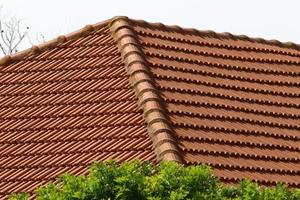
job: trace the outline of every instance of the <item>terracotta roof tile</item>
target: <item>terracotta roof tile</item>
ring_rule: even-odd
[[[86,168],[91,162],[115,158],[122,162],[138,157],[155,163],[161,160],[173,160],[186,164],[196,164],[205,163],[212,166],[216,175],[224,182],[234,183],[244,178],[249,178],[265,185],[274,185],[278,180],[294,187],[300,187],[300,113],[300,81],[300,49],[298,45],[236,35],[191,29],[117,17],[102,23],[87,26],[71,34],[59,37],[49,42],[1,59],[0,80],[0,198],[4,198],[12,192],[31,192],[38,186],[46,183],[50,180],[55,181],[58,175],[66,171],[76,174],[87,173]]]
[[[107,27],[107,23],[104,23],[95,30],[76,39],[70,40],[48,47],[36,54],[27,55],[5,66],[1,66],[0,95],[0,132],[0,198],[2,199],[12,192],[31,192],[38,186],[56,178],[60,174],[67,171],[75,174],[86,173],[87,167],[94,161],[114,158],[123,161],[132,159],[136,157],[156,163],[156,157],[152,147],[152,143],[147,134],[146,124],[143,120],[142,114],[137,108],[137,100],[129,83],[126,72],[116,45]]]
[[[299,76],[299,48],[295,45],[291,46],[274,41],[267,41],[260,39],[254,39],[226,34],[190,30],[133,20],[132,24],[140,42],[157,87],[161,92],[173,127],[186,164],[194,164],[205,163],[214,167],[216,175],[226,182],[235,182],[243,178],[249,178],[266,185],[272,185],[279,181],[298,187],[300,186],[299,160],[300,156],[299,146],[300,128],[299,108],[300,103]]]

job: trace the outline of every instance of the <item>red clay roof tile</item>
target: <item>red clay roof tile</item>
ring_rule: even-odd
[[[215,173],[225,182],[235,182],[243,178],[249,178],[267,185],[272,185],[279,181],[298,187],[300,186],[299,165],[300,154],[299,147],[300,128],[299,107],[300,103],[299,76],[299,66],[300,62],[298,48],[294,45],[290,46],[274,41],[266,41],[225,34],[220,34],[175,28],[158,24],[153,24],[133,20],[131,21],[151,70],[155,82],[163,97],[171,123],[175,133],[186,164],[194,164],[205,163],[214,167]]]
[[[67,39],[57,45],[52,45],[36,54],[19,54],[24,56],[6,66],[1,66],[0,95],[1,102],[0,109],[1,116],[0,121],[0,198],[4,198],[12,192],[31,192],[38,186],[56,178],[60,174],[67,171],[75,174],[86,173],[87,167],[94,161],[114,158],[120,161],[130,160],[136,157],[156,163],[156,157],[153,150],[151,141],[148,136],[146,125],[142,118],[142,114],[137,108],[137,100],[129,83],[127,75],[115,43],[105,22],[96,31],[90,30],[88,34],[73,40]],[[12,60],[16,57],[12,56]]]
[[[87,173],[86,168],[91,162],[113,158],[123,161],[132,159],[136,157],[153,162],[161,160],[173,160],[186,164],[196,164],[205,163],[213,167],[215,173],[222,181],[232,183],[244,178],[249,178],[265,185],[274,185],[278,180],[294,187],[300,187],[300,142],[300,89],[300,56],[299,45],[233,35],[228,33],[221,34],[210,31],[201,31],[129,19],[125,17],[117,17],[102,23],[87,26],[83,29],[11,56],[0,59],[1,66],[0,71],[0,197],[4,198],[12,192],[33,191],[36,187],[56,178],[60,174],[66,171],[76,174]]]

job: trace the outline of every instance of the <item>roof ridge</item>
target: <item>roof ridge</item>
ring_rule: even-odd
[[[250,37],[246,35],[238,35],[227,32],[224,32],[220,33],[210,30],[201,30],[194,28],[187,28],[181,27],[177,25],[168,25],[158,22],[148,22],[144,20],[130,19],[130,20],[139,25],[163,29],[167,29],[173,31],[183,32],[183,31],[188,33],[191,34],[195,34],[197,35],[202,34],[209,35],[215,37],[220,37],[234,39],[238,39],[245,40],[251,42],[257,42],[265,44],[274,45],[281,47],[290,48],[300,51],[300,44],[299,44],[292,42],[284,42],[274,39],[272,39],[268,40],[261,37]]]
[[[158,160],[172,160],[181,163],[183,162],[178,145],[174,137],[174,132],[169,124],[170,124],[161,98],[158,91],[155,87],[154,80],[149,69],[145,58],[138,42],[137,37],[132,28],[130,19],[126,17],[120,16],[112,19],[109,25],[112,35],[118,46],[123,61],[125,65],[126,71],[129,76],[129,81],[133,88],[138,99],[138,106],[143,112],[143,116],[147,124],[148,133],[153,143]]]
[[[74,40],[82,36],[84,36],[109,24],[115,19],[119,18],[123,18],[138,24],[143,25],[159,28],[182,32],[182,31],[187,32],[191,34],[201,34],[210,35],[216,37],[223,37],[227,38],[236,39],[246,40],[250,42],[259,42],[264,44],[275,45],[281,47],[292,48],[296,50],[300,51],[300,45],[292,42],[282,42],[278,40],[272,39],[274,40],[267,40],[263,38],[259,37],[257,38],[249,37],[245,35],[238,35],[232,34],[228,32],[218,33],[211,30],[205,30],[207,31],[200,30],[193,28],[184,28],[177,25],[166,25],[162,23],[155,23],[144,21],[146,20],[133,19],[123,16],[118,16],[107,20],[94,24],[87,25],[80,29],[65,35],[61,35],[51,40],[44,43],[38,45],[34,45],[29,48],[13,54],[4,56],[0,58],[0,65],[8,65],[13,62],[18,61],[24,58],[24,57],[36,54],[52,48],[59,44],[67,41]]]
[[[13,62],[18,61],[24,58],[24,57],[32,55],[43,52],[43,51],[48,50],[54,47],[59,44],[72,40],[78,39],[80,37],[87,35],[93,31],[99,30],[101,28],[107,25],[111,20],[111,19],[94,24],[84,26],[84,27],[73,32],[69,33],[65,35],[61,35],[51,40],[44,43],[38,45],[34,45],[30,48],[21,51],[14,54],[4,56],[4,57],[0,58],[0,65],[8,65],[12,63]]]

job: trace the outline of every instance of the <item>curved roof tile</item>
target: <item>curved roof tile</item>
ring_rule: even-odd
[[[2,199],[13,192],[32,192],[36,187],[56,178],[60,174],[66,171],[76,174],[86,173],[86,166],[92,162],[114,158],[120,161],[130,160],[137,157],[155,163],[161,160],[173,160],[187,165],[204,163],[213,167],[216,176],[225,182],[234,183],[246,177],[265,185],[272,185],[280,181],[295,187],[300,187],[300,141],[300,120],[299,116],[300,102],[300,56],[299,45],[248,37],[210,31],[202,31],[130,19],[126,17],[116,17],[101,23],[87,26],[75,32],[10,56],[0,59],[0,195]]]

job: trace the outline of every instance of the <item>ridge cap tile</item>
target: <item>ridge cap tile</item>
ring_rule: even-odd
[[[166,112],[163,106],[162,99],[159,95],[154,83],[155,82],[150,73],[143,53],[140,47],[137,37],[131,27],[131,19],[121,16],[113,18],[109,24],[112,35],[117,44],[127,71],[129,76],[129,81],[133,87],[135,93],[139,100],[138,105],[143,111],[144,115],[143,115],[148,127],[148,133],[153,142],[158,160],[172,160],[183,164],[183,159],[175,138],[175,134],[170,126]],[[137,62],[139,64],[137,70],[132,69]],[[149,103],[140,103],[141,98],[142,100]],[[154,105],[148,104],[152,101]],[[143,97],[145,93],[147,96]]]
[[[58,45],[67,41],[71,41],[79,38],[88,34],[105,26],[109,23],[110,20],[105,20],[105,21],[91,25],[86,25],[82,28],[75,31],[67,34],[65,35],[61,35],[53,39],[43,43],[37,45],[33,45],[33,46],[27,49],[21,51],[14,54],[4,56],[4,57],[0,58],[0,66],[3,65],[5,66],[17,61],[19,61],[24,58],[28,56],[34,55],[38,53],[40,53],[46,50],[49,50],[53,48]]]

